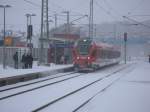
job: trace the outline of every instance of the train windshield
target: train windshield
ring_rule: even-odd
[[[88,55],[89,53],[90,46],[91,44],[91,40],[84,39],[79,41],[78,40],[77,48],[80,55]]]

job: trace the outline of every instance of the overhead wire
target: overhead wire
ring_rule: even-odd
[[[40,7],[42,6],[34,2],[32,2],[28,0],[23,0],[26,2],[36,7],[42,8]],[[53,11],[49,9],[49,11],[50,11],[54,14],[50,15],[54,18],[55,18],[54,15],[55,13],[56,15],[56,11]],[[58,20],[63,20],[64,22],[64,19],[60,19]]]
[[[22,0],[24,1],[37,7],[41,7],[42,6],[38,4],[30,1],[28,0]]]
[[[53,5],[51,6],[55,6],[63,11],[65,11],[67,10],[63,7],[49,0],[49,3]],[[73,12],[79,15],[84,15],[82,13],[70,10],[68,11]],[[57,14],[59,14],[56,10],[55,13],[57,12]]]
[[[138,10],[136,9],[144,3],[144,0],[140,0],[135,7],[134,7],[130,10],[131,11],[127,13],[129,14],[133,14],[131,13],[135,11],[136,10]]]
[[[34,2],[27,0],[23,0],[26,2],[36,7],[42,8],[40,7],[42,6]],[[59,17],[64,16],[66,16],[58,13],[55,12],[57,11],[53,11],[49,9],[49,11],[50,11],[54,14],[49,14],[54,18],[55,18],[54,15],[55,14],[57,14],[58,17],[61,16]],[[84,15],[78,12],[72,11],[70,12],[74,12],[78,14],[70,15],[71,16],[82,16]],[[50,2],[54,5],[63,10],[64,11],[66,10],[62,7],[58,5],[57,5],[51,1],[48,2]],[[59,20],[66,21],[65,19],[59,18]]]
[[[114,19],[114,20],[118,20],[117,19],[114,15],[112,15],[110,11],[106,10],[104,7],[99,4],[100,3],[95,0],[95,2],[94,3],[101,9],[108,15]]]
[[[119,17],[121,17],[121,14],[112,7],[110,3],[106,0],[103,0],[103,1],[108,8],[112,11],[115,12],[113,13]]]
[[[144,17],[150,17],[150,15],[130,15],[127,17],[133,17],[137,16]]]
[[[143,24],[143,23],[136,20],[130,18],[126,16],[123,16],[123,18],[127,19],[140,25],[144,26],[148,28],[150,28],[150,26],[148,25]]]
[[[80,4],[75,8],[79,9],[85,7],[85,5],[87,5],[86,3],[88,3],[88,5],[89,5],[89,0],[88,1],[88,2],[86,1],[88,0],[80,0]],[[77,14],[83,15],[83,13],[75,11],[72,11]]]
[[[42,6],[34,2],[32,2],[28,0],[22,0],[36,7],[42,8],[40,7]],[[50,12],[55,13],[57,12],[55,11],[53,11],[49,9]],[[41,10],[41,9],[40,8],[40,10]]]
[[[22,0],[36,7],[42,8],[40,7],[42,6],[34,2],[32,2],[28,0]],[[56,9],[55,11],[53,11],[49,9],[49,11],[53,12],[51,13],[54,13],[49,15],[54,16],[54,14],[57,14],[58,16],[62,16],[61,15],[62,14],[57,13]],[[66,10],[62,7],[58,5],[57,5],[51,1],[48,2],[50,2],[54,5],[63,10],[64,11]],[[72,16],[82,16],[83,14],[77,12],[75,12],[79,14],[73,15],[69,15]],[[62,15],[63,16],[64,16],[66,15]],[[71,12],[73,12],[72,10]]]
[[[111,9],[116,12],[114,13],[118,15],[119,15],[119,16],[127,19],[133,22],[137,23],[146,27],[150,28],[150,26],[144,24],[135,20],[130,18],[127,16],[123,16],[118,13],[118,12],[114,10],[108,2],[109,1],[103,0],[105,3],[105,5],[106,3],[110,10]],[[111,12],[107,10],[102,6],[99,4],[100,3],[96,1],[98,0],[95,0],[95,4],[104,11],[107,15],[111,16],[114,20],[118,20],[117,19],[114,15],[113,16]],[[34,2],[32,2],[28,0],[22,0],[37,7],[40,7],[41,9],[41,5],[38,4]],[[54,13],[55,15],[56,12],[57,11],[48,10]],[[57,5],[57,7],[62,8],[60,9],[65,9],[62,7]],[[142,0],[139,2],[139,4],[144,1]],[[54,4],[54,3],[53,2],[53,4]],[[56,4],[55,3],[55,5],[56,5]],[[136,8],[137,10],[137,7]],[[135,10],[135,9],[134,8],[134,10]],[[81,13],[80,12],[80,14],[81,14]]]
[[[147,28],[150,28],[150,26],[148,25],[143,24],[142,22],[139,22],[139,21],[130,18],[130,17],[121,15],[121,14],[117,13],[117,11],[115,11],[111,6],[110,4],[108,4],[107,0],[103,0],[105,2],[105,4],[107,4],[108,7],[109,7],[109,9],[114,10],[118,16],[122,17],[123,18],[127,19],[128,20],[138,24],[147,27]],[[99,5],[100,8],[102,8],[106,13],[109,14],[110,16],[114,18],[114,16],[112,16],[111,12],[109,12],[103,8],[102,6],[100,6],[100,4],[96,1],[98,6]],[[148,15],[143,15],[143,16],[148,16]],[[143,0],[140,1],[143,1]],[[141,3],[141,2],[140,3]],[[149,16],[150,16],[150,15]]]

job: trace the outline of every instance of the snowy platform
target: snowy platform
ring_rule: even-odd
[[[37,78],[46,76],[51,75],[53,75],[57,73],[62,72],[66,70],[68,70],[72,68],[72,65],[53,65],[49,66],[33,66],[33,68],[31,69],[16,69],[7,67],[6,69],[3,69],[1,65],[0,68],[0,86],[5,86],[3,85],[11,84],[23,81],[25,81]]]

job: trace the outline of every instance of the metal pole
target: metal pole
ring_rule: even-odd
[[[49,28],[48,15],[48,0],[46,0],[46,22],[47,28],[46,26],[47,30],[47,39],[49,39]],[[48,55],[47,53],[47,58],[46,63],[48,63]]]
[[[11,7],[10,5],[0,5],[0,8],[3,8],[4,10],[4,30],[3,34],[4,32],[3,43],[3,69],[7,68],[6,67],[6,52],[5,39],[5,28],[6,30],[5,25],[5,9]]]
[[[114,25],[114,37],[116,41],[116,22]]]
[[[112,43],[117,44],[117,40],[118,42],[116,35],[117,37],[116,33],[117,35],[116,29],[117,27],[115,22],[114,27],[114,42]]]
[[[28,16],[30,17],[30,26],[32,21],[31,18],[32,20],[32,15]]]
[[[56,31],[57,25],[57,14],[55,14],[55,31]],[[56,33],[56,32],[55,32],[55,33]]]
[[[96,25],[95,23],[94,34],[95,38],[97,36],[96,32],[97,33]]]
[[[93,0],[91,0],[90,3],[90,12],[89,25],[89,38],[93,39]]]
[[[70,34],[70,30],[69,17],[69,11],[65,12],[67,13],[67,35]]]
[[[127,42],[127,33],[125,31],[124,36],[124,57],[125,63],[126,65],[127,55],[127,44],[126,46]]]
[[[69,38],[70,30],[70,24],[69,15],[69,11],[64,11],[66,12],[62,12],[67,14],[67,26],[66,31],[67,29],[66,33],[66,37]],[[68,57],[68,61],[70,61],[70,57]],[[66,51],[64,51],[65,53],[66,55]],[[68,55],[68,54],[67,53],[67,55]]]
[[[5,70],[6,66],[6,56],[5,43],[5,6],[4,9],[4,32],[3,45],[3,67]]]
[[[61,13],[66,13],[67,15],[67,23],[66,27],[67,25],[66,30],[66,34],[69,34],[70,32],[70,27],[69,23],[70,25],[69,21],[70,23],[69,18],[69,11],[65,11]]]
[[[41,13],[41,29],[40,42],[41,43],[39,55],[40,57],[40,61],[39,59],[40,65],[43,61],[43,57],[42,59],[43,51],[43,13],[44,9],[43,11],[44,5],[44,0],[42,0],[42,4]]]
[[[26,14],[27,20],[27,44],[28,42],[28,31],[29,19],[29,14]]]
[[[92,37],[93,40],[93,0],[91,2],[91,13],[92,11],[91,17],[92,15],[91,20],[91,25],[92,29],[91,27],[92,35],[91,33]]]
[[[68,31],[67,31],[67,34],[69,39],[69,35],[71,32],[70,32],[70,19],[69,19],[69,11],[67,11],[67,26],[68,26]],[[70,57],[69,54],[67,53],[67,56],[68,56],[68,62],[67,63],[69,62],[70,63]],[[68,51],[68,48],[67,51]],[[65,52],[67,52],[65,51]],[[66,53],[65,54],[66,54]]]
[[[89,28],[89,39],[91,36],[91,31],[90,27],[91,29],[90,18],[89,16],[89,26],[88,24]]]
[[[57,14],[55,14],[55,31],[57,30]],[[57,54],[56,54],[57,53],[56,50],[57,48],[56,48],[56,43],[55,43],[55,57],[54,57],[55,58],[55,65],[57,60]],[[56,33],[56,32],[55,32]],[[54,41],[53,41],[54,42]],[[54,43],[53,44],[54,44]]]
[[[89,22],[89,40],[91,37],[91,0],[90,1],[90,9]]]
[[[30,53],[32,53],[32,49],[31,42],[32,36],[31,36],[29,41],[30,47],[29,45],[30,49]],[[31,24],[32,21],[32,15],[30,15],[30,26],[32,23]]]
[[[125,57],[124,55],[125,59],[125,65],[126,63],[127,54],[125,53],[127,53],[126,49],[127,45],[126,47],[126,40],[124,46],[125,52],[124,50],[125,54],[124,53]]]
[[[47,32],[47,40],[49,37],[49,28],[48,15],[48,0],[46,0],[46,24],[47,28],[46,26],[47,30],[46,28]]]

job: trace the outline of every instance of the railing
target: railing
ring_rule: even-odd
[[[22,55],[25,53],[28,53],[29,52],[29,48],[25,47],[6,47],[6,55],[7,56],[3,57],[3,47],[0,47],[0,64],[3,64],[3,59],[7,60],[6,61],[6,65],[9,66],[13,67],[14,63],[13,56],[17,50],[18,54],[19,69],[22,65],[21,60],[22,59]],[[32,52],[31,50],[33,58],[33,59],[37,61],[39,59],[40,49],[38,48],[32,48]],[[49,50],[46,48],[45,47],[43,55],[45,63],[47,63],[48,53],[47,51]]]

